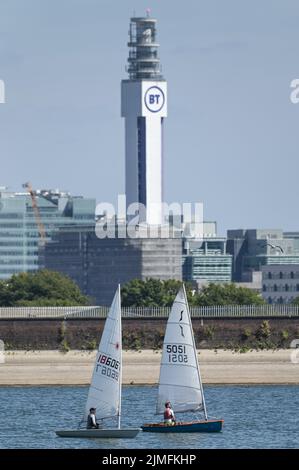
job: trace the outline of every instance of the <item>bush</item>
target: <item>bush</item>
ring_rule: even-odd
[[[123,348],[126,349],[136,350],[137,351],[142,349],[142,343],[141,338],[143,335],[137,332],[132,331],[134,332],[128,333],[123,335]]]
[[[268,320],[264,320],[261,324],[257,332],[257,336],[258,338],[262,338],[266,339],[270,337],[271,335],[271,329],[270,324]]]
[[[59,350],[64,353],[66,353],[70,351],[70,348],[68,344],[67,339],[65,339],[60,343],[60,347]]]
[[[242,332],[242,339],[247,340],[252,334],[252,330],[249,328],[244,328]]]
[[[282,330],[281,333],[281,337],[283,341],[287,340],[289,337],[289,332],[286,330]]]
[[[214,335],[214,328],[211,326],[207,326],[205,327],[204,328],[204,333],[205,337],[209,339],[213,339]]]
[[[86,342],[85,345],[85,349],[88,350],[93,351],[91,350],[96,350],[97,348],[97,341],[94,339],[91,340]]]

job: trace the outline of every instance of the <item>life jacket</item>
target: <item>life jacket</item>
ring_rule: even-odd
[[[166,408],[164,412],[164,419],[170,419],[174,416],[172,416],[172,412],[170,408]]]
[[[87,428],[90,429],[94,427],[94,426],[91,415],[89,413],[87,420]]]

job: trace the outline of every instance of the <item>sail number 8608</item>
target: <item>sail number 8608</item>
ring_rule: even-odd
[[[166,351],[168,355],[168,361],[171,363],[188,363],[188,356],[186,353],[186,346],[182,345],[168,344],[166,346]]]
[[[115,359],[114,359],[109,356],[102,354],[100,354],[97,361],[96,372],[100,371],[101,374],[106,376],[107,377],[117,380],[119,379],[119,374],[120,362]]]
[[[102,354],[100,354],[96,363],[108,366],[117,370],[119,369],[119,366],[120,364],[118,360],[114,359],[109,356]]]

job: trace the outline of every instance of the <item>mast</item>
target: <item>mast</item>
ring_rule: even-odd
[[[205,400],[200,371],[196,347],[194,336],[193,326],[192,325],[191,316],[189,308],[189,304],[187,298],[185,287],[184,283],[183,285],[183,289],[186,302],[187,310],[189,319],[193,345],[196,363],[198,376],[199,380],[203,406],[204,410],[205,420],[208,420],[208,418]]]
[[[121,348],[120,355],[121,360],[120,361],[120,368],[119,387],[119,400],[118,421],[118,429],[120,429],[121,421],[121,415],[122,385],[122,332],[121,311],[121,293],[120,284],[118,284],[118,293],[119,313],[119,317],[120,315],[119,322],[119,328],[120,348]]]

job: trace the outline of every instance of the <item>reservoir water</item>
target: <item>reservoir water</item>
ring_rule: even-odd
[[[205,393],[209,416],[221,417],[225,420],[223,432],[216,434],[156,434],[140,432],[136,438],[127,440],[105,439],[67,439],[55,437],[55,429],[76,428],[81,417],[87,394],[87,387],[0,387],[0,448],[149,448],[197,448],[299,448],[299,386],[205,386]],[[161,419],[154,415],[157,387],[145,386],[129,386],[123,388],[123,425],[137,427],[146,422],[152,422]],[[195,418],[192,414],[183,418]]]

